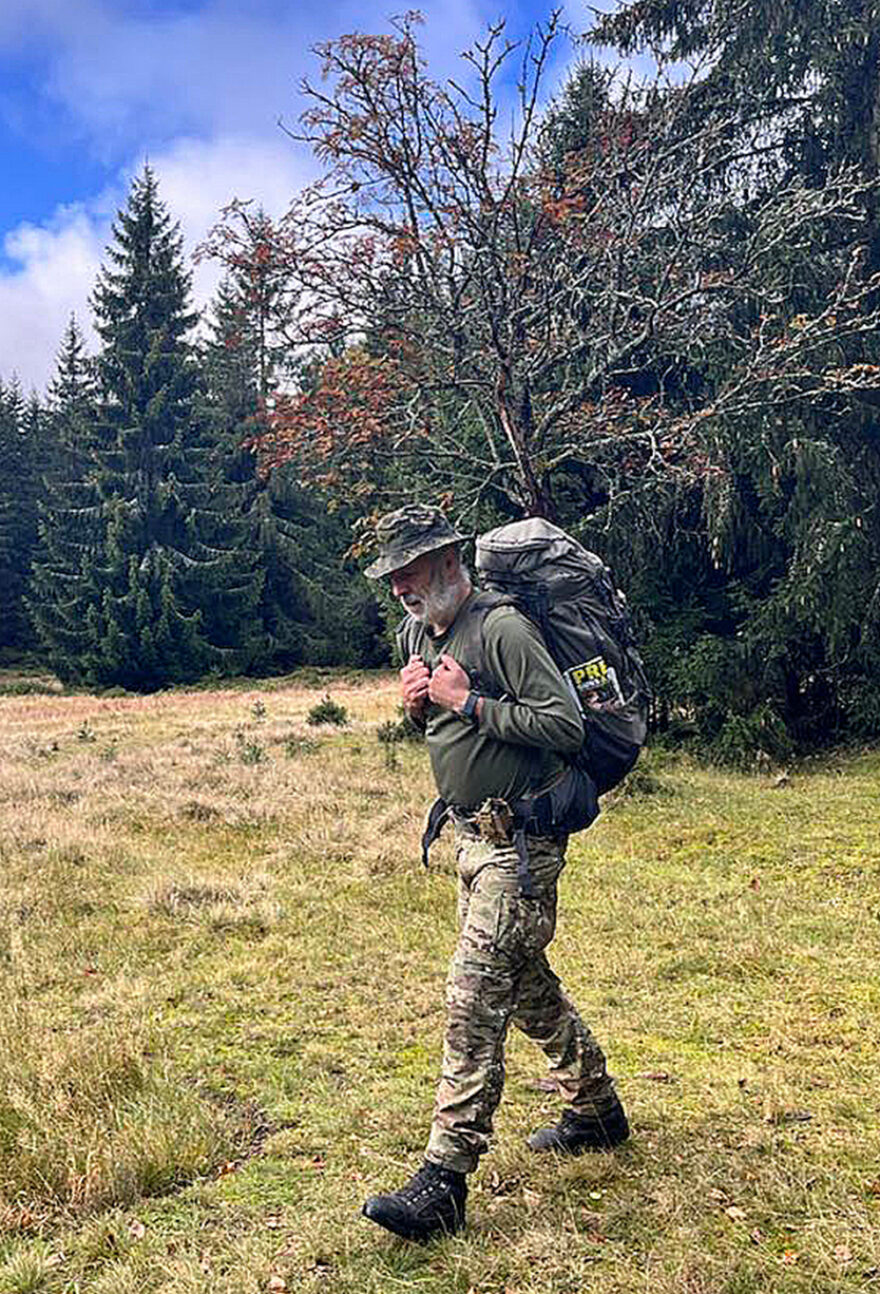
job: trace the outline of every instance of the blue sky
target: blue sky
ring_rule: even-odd
[[[147,158],[159,177],[161,192],[192,249],[232,197],[258,199],[272,215],[280,215],[296,190],[314,174],[314,160],[280,131],[279,116],[293,124],[300,108],[296,91],[301,78],[318,70],[311,46],[348,30],[382,30],[386,14],[404,11],[406,4],[375,8],[357,0],[33,0],[0,0],[0,380],[17,374],[25,388],[43,390],[51,373],[63,329],[72,310],[88,334],[88,298],[109,239],[111,220],[124,200],[131,178]],[[434,76],[460,75],[459,53],[494,20],[504,15],[511,33],[518,36],[549,12],[535,0],[511,0],[501,11],[492,0],[430,0],[420,6],[426,20],[421,35]],[[206,265],[195,270],[196,300],[204,303],[216,282],[216,270]],[[576,30],[587,26],[589,10],[581,0],[569,0],[566,16]]]

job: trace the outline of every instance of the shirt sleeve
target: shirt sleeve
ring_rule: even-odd
[[[501,699],[484,698],[479,723],[480,731],[500,741],[552,750],[564,754],[575,754],[583,743],[584,729],[578,705],[550,654],[537,628],[514,608],[502,607],[489,612],[484,623],[484,643],[487,662],[492,674],[505,690]]]

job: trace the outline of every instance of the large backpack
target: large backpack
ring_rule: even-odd
[[[626,601],[602,560],[556,526],[538,517],[501,526],[480,536],[475,544],[478,584],[516,606],[538,626],[550,652],[576,698],[584,721],[585,739],[579,762],[591,776],[600,795],[613,787],[631,770],[645,741],[650,690],[640,656],[635,648]],[[487,613],[494,600],[487,599]]]

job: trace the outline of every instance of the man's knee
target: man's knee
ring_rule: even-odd
[[[481,957],[478,961],[464,959],[454,962],[447,984],[447,1042],[458,1050],[468,1052],[494,1050],[498,1037],[503,1035],[515,1003],[516,978],[508,966],[498,965],[490,958]]]

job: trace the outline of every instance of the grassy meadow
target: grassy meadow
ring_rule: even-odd
[[[27,694],[25,683],[0,699],[0,1293],[187,1294],[297,1290],[379,1294],[732,1294],[880,1289],[880,752],[793,769],[787,777],[730,775],[652,752],[589,833],[573,841],[561,887],[561,925],[550,957],[606,1049],[634,1128],[631,1143],[613,1154],[563,1162],[529,1155],[523,1137],[558,1111],[540,1084],[542,1056],[514,1035],[494,1149],[472,1181],[467,1231],[424,1248],[395,1240],[358,1216],[364,1195],[400,1184],[420,1162],[441,1051],[445,965],[455,938],[451,848],[444,839],[427,875],[418,864],[418,832],[432,789],[423,747],[379,742],[378,725],[396,717],[396,682],[378,673],[132,697]],[[306,721],[326,692],[349,713],[346,727]]]

